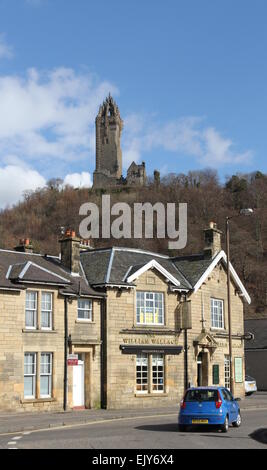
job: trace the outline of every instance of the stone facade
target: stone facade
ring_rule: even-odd
[[[63,410],[64,356],[64,299],[57,290],[35,285],[30,286],[28,290],[38,292],[38,312],[40,312],[40,292],[53,292],[53,327],[51,331],[42,330],[39,325],[35,330],[26,329],[25,324],[25,303],[26,291],[18,292],[0,291],[0,308],[1,314],[0,337],[0,411],[36,411]],[[73,300],[68,306],[69,327],[68,332],[71,337],[69,352],[86,353],[85,370],[85,406],[89,408],[100,406],[100,301],[93,299],[93,322],[80,322],[77,318],[77,300]],[[24,353],[36,353],[36,399],[24,399]],[[40,353],[52,353],[52,391],[51,398],[40,398]],[[68,407],[72,408],[73,404],[72,400],[73,382],[72,384],[73,366],[68,366]]]
[[[147,272],[138,278],[135,289],[119,291],[115,289],[108,289],[107,312],[107,349],[108,353],[107,362],[107,408],[136,407],[148,407],[165,406],[178,403],[184,394],[185,382],[185,349],[184,332],[179,327],[179,309],[182,301],[176,293],[170,292],[166,280],[161,274],[152,270]],[[217,267],[206,282],[198,292],[190,297],[191,303],[192,329],[188,329],[188,379],[191,386],[196,386],[198,377],[198,366],[197,361],[199,352],[203,352],[203,385],[213,385],[213,365],[219,366],[219,384],[225,386],[225,356],[229,354],[228,339],[227,303],[226,284],[226,274],[223,268]],[[130,354],[122,354],[122,347],[131,345],[142,351],[145,345],[149,356],[160,347],[163,352],[165,346],[167,352],[163,353],[164,363],[164,391],[154,393],[138,393],[136,389],[136,353]],[[160,292],[164,294],[165,316],[164,326],[154,327],[136,325],[136,295],[137,291]],[[243,303],[232,285],[231,294],[233,311],[232,318],[233,342],[233,356],[242,359],[243,374],[241,383],[235,383],[235,394],[240,397],[244,397],[244,346],[242,337],[243,333]],[[224,301],[224,330],[211,329],[210,298],[217,298]],[[167,350],[170,345],[181,347],[181,354],[173,354]],[[205,341],[197,345],[197,340],[204,330]],[[215,349],[211,348],[208,339],[210,335],[216,343]]]
[[[63,409],[65,395],[65,353],[78,355],[79,362],[74,365],[68,365],[67,407],[105,408],[150,407],[161,407],[178,403],[187,387],[201,385],[206,386],[215,385],[230,386],[227,282],[225,254],[221,249],[218,229],[213,223],[204,236],[214,230],[215,236],[206,240],[204,254],[173,258],[132,248],[118,248],[93,250],[85,244],[81,245],[74,232],[68,230],[61,240],[61,259],[31,253],[0,250],[0,310],[1,314],[0,335],[0,411],[42,411]],[[250,302],[248,294],[235,272],[231,271],[230,299],[231,303],[234,392],[236,397],[244,397],[245,362],[244,357],[244,301]],[[41,394],[42,359],[46,353],[52,356],[52,388],[48,397]],[[52,299],[52,320],[48,328],[43,328],[41,311],[47,310],[42,303],[44,292]],[[26,300],[34,291],[36,319],[33,326],[25,321],[29,310]],[[25,392],[25,376],[30,373],[35,377],[33,397]],[[24,367],[25,354],[34,355],[36,367],[33,373]],[[78,383],[80,388],[81,404],[77,404],[77,389]],[[90,314],[84,316],[84,303]],[[208,258],[206,247],[211,254]]]

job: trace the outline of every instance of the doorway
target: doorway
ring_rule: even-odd
[[[203,357],[203,353],[199,353],[199,354],[197,358],[197,385],[198,387],[203,385],[202,382],[203,376],[202,371]]]
[[[77,406],[81,408],[85,406],[84,379],[84,363],[85,363],[83,354],[79,354],[78,357],[78,365],[74,366],[73,367],[73,407],[77,408]]]
[[[204,352],[200,352],[197,357],[197,386],[208,386],[209,381],[208,362],[208,353]]]

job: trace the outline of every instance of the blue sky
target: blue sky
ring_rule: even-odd
[[[267,61],[267,0],[142,0],[129,1],[121,0],[95,2],[86,0],[0,0],[0,208],[18,200],[23,190],[42,186],[48,178],[57,176],[76,185],[88,185],[95,165],[94,119],[101,102],[110,90],[118,104],[125,123],[122,140],[124,172],[132,160],[145,161],[150,175],[156,167],[163,174],[170,172],[184,172],[208,167],[217,168],[223,181],[226,175],[257,170],[267,172],[266,157]]]

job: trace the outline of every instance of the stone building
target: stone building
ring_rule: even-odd
[[[100,322],[102,294],[92,289],[86,281],[82,273],[79,261],[80,241],[73,232],[68,231],[61,241],[61,259],[32,253],[32,248],[28,239],[22,241],[14,251],[0,250],[0,310],[1,314],[0,335],[0,410],[17,411],[31,411],[58,410],[63,408],[64,398],[69,407],[92,407],[100,405],[101,337]],[[65,359],[70,352],[78,355],[78,361],[75,367],[68,366]],[[63,384],[67,377],[68,389]],[[65,378],[64,372],[67,367],[67,374]]]
[[[109,95],[100,107],[95,121],[96,135],[96,166],[93,178],[93,188],[102,188],[123,185],[142,185],[146,184],[146,178],[145,163],[138,165],[133,161],[127,172],[127,176],[125,179],[122,174],[122,164],[121,135],[123,128],[123,122],[121,118],[119,109],[113,98]]]
[[[107,408],[164,406],[176,403],[182,398],[185,388],[189,385],[217,385],[230,386],[230,375],[228,330],[226,256],[221,247],[221,233],[213,223],[205,232],[205,246],[202,254],[172,258],[142,250],[127,248],[116,248],[92,250],[81,253],[81,261],[87,280],[92,287],[106,294],[102,328],[103,337],[102,405]],[[244,328],[243,309],[245,301],[250,303],[250,298],[233,267],[231,267],[232,335],[235,395],[244,397]]]
[[[202,254],[188,256],[170,257],[138,249],[128,248],[93,249],[82,243],[71,230],[67,231],[60,241],[61,257],[33,254],[29,240],[24,240],[14,251],[0,250],[0,310],[1,314],[0,335],[0,410],[33,411],[62,409],[64,405],[68,407],[94,407],[113,408],[165,406],[178,403],[188,385],[229,385],[229,358],[226,275],[226,256],[221,247],[221,232],[212,224],[205,232],[205,245]],[[250,302],[250,297],[232,266],[231,268],[232,335],[235,396],[244,396],[244,327],[243,310],[245,302]],[[75,362],[67,362],[68,357]]]

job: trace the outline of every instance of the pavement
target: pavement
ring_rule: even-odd
[[[157,415],[157,416],[178,415],[179,403],[177,406],[173,406],[160,408],[133,409],[111,410],[74,410],[54,412],[30,413],[0,413],[0,434],[10,434],[29,431],[53,428],[57,428],[78,425],[92,424],[96,422],[116,420],[124,420],[147,416],[148,418]],[[258,392],[249,397],[247,397],[239,402],[241,410],[267,410],[267,391],[265,392]]]

